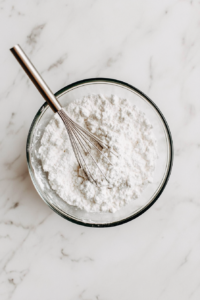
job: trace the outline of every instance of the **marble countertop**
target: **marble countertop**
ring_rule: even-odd
[[[0,32],[1,36],[0,59],[0,202],[0,300],[33,300],[37,299],[48,300],[128,300],[132,299],[175,300],[200,300],[200,91],[200,1],[154,0],[87,0],[79,1],[67,0],[49,1],[35,0],[0,0]],[[27,134],[33,118],[43,101],[35,88],[13,58],[8,49],[17,43],[21,44],[54,92],[66,85],[81,79],[95,77],[106,77],[119,79],[135,86],[149,96],[159,107],[168,121],[173,137],[175,154],[173,171],[165,191],[156,203],[144,214],[131,222],[117,227],[101,229],[87,228],[68,222],[51,211],[42,201],[35,190],[28,174],[25,151]]]

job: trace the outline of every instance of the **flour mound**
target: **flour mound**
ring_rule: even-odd
[[[63,123],[58,114],[54,116],[45,129],[38,153],[42,163],[43,170],[48,173],[48,178],[51,188],[65,201],[69,204],[75,206],[88,212],[109,212],[113,213],[138,197],[147,185],[153,182],[153,177],[157,156],[157,145],[156,140],[153,134],[153,127],[142,111],[125,99],[122,99],[115,95],[107,96],[93,94],[70,103],[65,108],[66,113],[75,121],[98,137],[108,145],[109,149],[104,149],[103,152],[110,160],[113,166],[109,164],[101,157],[99,164],[103,169],[107,178],[112,182],[112,188],[96,186],[86,179],[81,172],[73,152],[68,135],[67,131]],[[119,154],[119,158],[111,154],[111,150]]]

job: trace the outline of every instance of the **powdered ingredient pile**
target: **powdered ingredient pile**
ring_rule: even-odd
[[[65,108],[68,115],[75,121],[98,137],[109,145],[110,149],[119,154],[119,159],[111,154],[109,150],[103,150],[114,166],[107,164],[102,158],[99,162],[105,172],[106,176],[110,179],[113,185],[112,189],[105,187],[98,187],[93,184],[84,177],[79,168],[71,146],[67,131],[60,117],[56,113],[45,129],[38,153],[41,160],[44,171],[48,173],[48,178],[51,188],[65,201],[69,204],[75,206],[88,212],[109,212],[113,213],[120,209],[131,201],[139,197],[146,185],[152,182],[157,156],[157,145],[156,140],[153,134],[153,127],[142,111],[125,99],[120,99],[117,95],[106,96],[99,94],[91,94],[68,104]]]

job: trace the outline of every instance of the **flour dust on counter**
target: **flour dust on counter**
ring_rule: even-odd
[[[113,187],[103,186],[97,186],[93,184],[85,177],[78,164],[71,146],[70,140],[65,125],[57,113],[45,128],[38,154],[42,164],[43,170],[48,173],[48,180],[51,187],[61,198],[69,204],[89,212],[109,212],[114,213],[138,197],[148,184],[152,183],[157,157],[157,143],[153,133],[153,127],[145,115],[141,110],[126,99],[120,98],[116,95],[91,94],[68,104],[65,108],[66,113],[75,121],[98,137],[110,147],[107,149],[103,148],[102,153],[96,158],[98,163],[111,183]],[[112,152],[118,153],[118,157],[112,154]],[[107,157],[112,164],[107,163]]]

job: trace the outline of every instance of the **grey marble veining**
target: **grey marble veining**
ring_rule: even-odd
[[[200,118],[200,1],[150,0],[85,0],[81,1],[65,0],[53,1],[29,0],[8,1],[0,0],[0,31],[1,37],[0,60],[0,263],[0,300],[42,299],[47,300],[59,299],[64,300],[115,300],[146,299],[163,300],[167,299],[200,300]],[[174,141],[175,157],[173,171],[169,182],[163,194],[150,210],[136,220],[115,228],[99,229],[85,228],[66,221],[55,214],[44,204],[35,191],[28,174],[25,149],[28,131],[33,118],[43,101],[8,50],[16,43],[21,44],[54,92],[66,85],[78,80],[97,76],[115,78],[130,83],[143,91],[158,105],[169,123]]]

